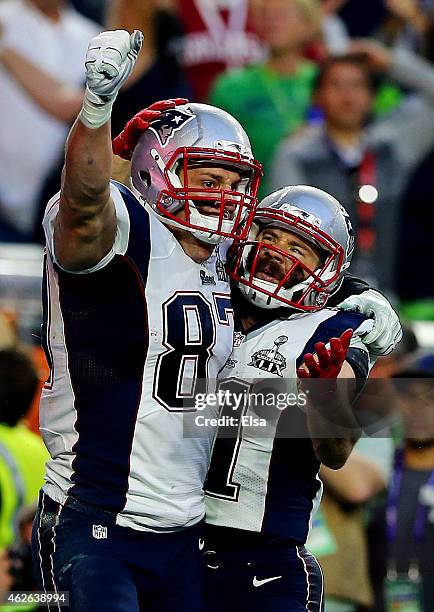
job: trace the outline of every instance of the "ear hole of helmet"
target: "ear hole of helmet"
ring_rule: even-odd
[[[150,186],[151,182],[151,178],[150,173],[144,170],[140,170],[139,172],[139,176],[141,180],[147,188]]]

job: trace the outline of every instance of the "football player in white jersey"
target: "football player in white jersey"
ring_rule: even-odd
[[[225,240],[236,237],[241,215],[254,213],[261,169],[251,154],[249,140],[240,125],[227,113],[206,105],[182,104],[182,100],[154,105],[134,118],[121,139],[128,155],[132,153],[131,190],[111,180],[110,110],[120,87],[131,72],[141,44],[141,33],[105,32],[91,42],[86,59],[87,85],[83,108],[68,137],[62,191],[48,203],[44,220],[47,245],[43,291],[44,310],[43,341],[51,372],[43,392],[40,414],[41,431],[51,455],[33,535],[34,561],[45,591],[69,591],[71,610],[165,611],[201,609],[200,561],[197,546],[200,524],[205,512],[203,486],[209,461],[213,433],[186,439],[183,428],[193,414],[195,393],[209,390],[232,351],[233,322],[228,280],[225,271]],[[379,297],[380,309],[368,298],[353,297],[380,315],[391,308]],[[379,344],[384,346],[381,324]]]
[[[212,436],[184,438],[182,425],[189,419],[194,392],[214,381],[232,351],[233,324],[228,280],[223,265],[225,254],[219,243],[234,236],[242,214],[254,212],[261,168],[252,155],[248,138],[238,122],[221,109],[199,104],[163,104],[147,113],[154,122],[139,138],[132,160],[132,190],[110,180],[112,164],[110,113],[117,92],[132,70],[141,45],[141,32],[104,32],[91,42],[86,59],[87,86],[82,110],[69,135],[61,191],[48,204],[43,222],[48,246],[45,261],[43,338],[51,372],[40,401],[40,428],[50,454],[33,535],[33,555],[43,589],[52,592],[56,610],[60,592],[68,591],[73,611],[192,611],[201,610],[201,559],[198,543],[201,523],[205,512],[203,486],[209,461]]]
[[[342,467],[361,431],[351,405],[356,390],[336,383],[337,376],[364,382],[370,369],[370,355],[361,337],[370,331],[372,324],[364,315],[330,308],[331,303],[338,304],[340,289],[353,252],[354,237],[347,213],[331,195],[313,187],[297,186],[280,190],[265,198],[258,208],[247,239],[234,244],[228,262],[229,274],[237,286],[233,296],[236,318],[234,350],[221,375],[221,389],[230,393],[230,399],[221,407],[219,432],[216,438],[206,485],[207,506],[205,551],[208,609],[217,612],[237,612],[242,609],[253,612],[320,611],[323,606],[322,574],[316,559],[304,548],[314,507],[321,495],[321,482],[318,475],[321,462],[334,469]],[[300,388],[299,381],[311,377],[324,379],[309,388]]]

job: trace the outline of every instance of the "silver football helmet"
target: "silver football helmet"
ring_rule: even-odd
[[[203,104],[189,103],[165,112],[141,136],[132,155],[131,181],[133,190],[141,200],[148,203],[164,223],[188,230],[199,240],[215,245],[227,238],[236,238],[241,218],[251,218],[257,205],[257,192],[262,174],[261,164],[254,159],[248,137],[241,125],[228,113],[215,107]],[[241,178],[235,190],[190,187],[188,181],[188,169],[199,165],[224,167],[239,173]],[[204,214],[204,207],[213,212]]]
[[[263,308],[275,308],[286,306],[302,311],[315,311],[324,307],[330,296],[338,290],[343,280],[343,274],[350,264],[354,248],[354,233],[347,212],[334,197],[319,189],[307,186],[294,186],[278,190],[265,198],[258,207],[246,239],[236,241],[231,250],[228,260],[229,275],[237,283],[245,297],[252,303]],[[295,255],[266,241],[258,240],[258,236],[267,227],[276,227],[298,235],[304,240],[314,245],[321,262],[318,269],[311,269]],[[270,262],[274,259],[275,277],[274,282],[257,277],[261,270],[271,266],[264,257]]]

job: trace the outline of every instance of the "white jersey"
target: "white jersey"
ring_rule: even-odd
[[[44,313],[43,338],[52,373],[43,391],[40,410],[40,428],[52,458],[47,465],[45,492],[62,505],[68,496],[115,513],[117,524],[142,530],[169,531],[194,524],[204,516],[203,484],[208,467],[213,432],[189,438],[183,436],[184,424],[193,414],[192,394],[216,378],[232,351],[233,321],[228,283],[219,249],[202,265],[188,258],[168,228],[125,187],[112,182],[111,191],[117,210],[118,230],[112,250],[97,266],[84,272],[72,273],[62,270],[54,258],[53,222],[58,210],[58,196],[49,201],[44,222],[48,248],[44,280]]]
[[[282,536],[304,544],[306,540],[315,500],[320,499],[321,487],[318,472],[320,467],[307,432],[304,414],[297,405],[302,407],[307,401],[298,395],[296,368],[300,366],[306,353],[315,351],[315,342],[327,342],[333,337],[338,337],[348,328],[355,330],[347,358],[358,377],[366,377],[369,369],[369,354],[359,335],[370,326],[363,315],[328,309],[317,312],[294,314],[285,319],[277,319],[265,325],[252,327],[247,334],[235,332],[234,350],[222,373],[226,388],[230,388],[232,393],[247,394],[251,401],[245,401],[243,418],[235,420],[235,436],[229,437],[226,422],[215,441],[211,464],[206,485],[207,509],[206,520],[209,524]],[[235,404],[232,400],[232,405],[222,410],[228,417]]]

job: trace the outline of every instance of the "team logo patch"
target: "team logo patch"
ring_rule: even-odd
[[[216,272],[218,280],[222,282],[226,282],[229,280],[226,271],[225,266],[220,256],[220,253],[218,247],[216,250],[217,261],[216,259]]]
[[[233,348],[239,348],[242,344],[245,338],[245,335],[241,332],[237,332],[234,332],[233,339]]]
[[[100,525],[93,525],[92,528],[92,534],[95,539],[107,539],[107,527]]]
[[[258,351],[251,356],[251,361],[248,365],[264,371],[270,374],[275,374],[280,377],[284,376],[282,373],[287,364],[285,358],[279,351],[279,347],[286,343],[288,340],[288,336],[279,336],[274,342],[274,347],[271,349],[265,349]]]
[[[200,274],[202,285],[216,285],[216,283],[215,278],[211,275],[207,275],[206,271],[201,269]]]
[[[186,123],[194,119],[195,115],[189,110],[183,110],[176,109],[164,112],[160,118],[152,122],[149,128],[151,130],[155,133],[162,147],[165,148],[176,132],[180,130]]]

